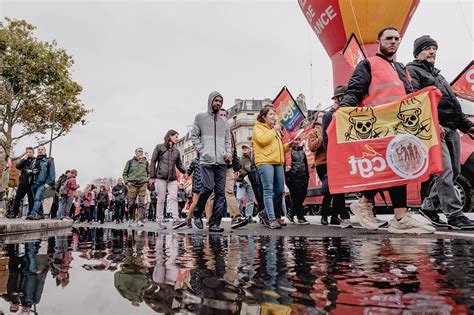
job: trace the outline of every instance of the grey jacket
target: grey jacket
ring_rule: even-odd
[[[213,164],[226,165],[225,158],[226,154],[231,154],[231,144],[229,127],[227,121],[218,115],[212,112],[211,104],[215,97],[223,95],[217,92],[213,92],[209,94],[208,103],[208,108],[207,112],[198,114],[195,119],[191,134],[191,139],[194,146],[200,154],[200,164]]]

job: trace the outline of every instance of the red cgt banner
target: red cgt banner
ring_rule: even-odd
[[[398,101],[373,107],[349,107],[341,108],[335,113],[335,117],[328,128],[328,172],[329,188],[331,193],[340,193],[385,188],[409,183],[413,181],[423,181],[428,180],[430,174],[442,172],[442,164],[437,107],[441,94],[439,90],[433,87],[427,87]]]
[[[455,94],[459,97],[469,101],[474,102],[474,60],[469,63],[469,64],[453,81],[451,84],[453,90]]]

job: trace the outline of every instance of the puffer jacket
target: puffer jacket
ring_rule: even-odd
[[[128,193],[128,190],[126,186],[117,184],[117,185],[114,186],[112,190],[112,194],[114,197],[114,201],[120,203],[125,202],[126,197]]]
[[[296,146],[292,148],[291,153],[291,168],[289,172],[292,175],[300,177],[309,177],[309,173],[307,160],[305,151],[304,151],[302,146],[298,146],[297,148]]]
[[[154,150],[151,160],[149,168],[150,178],[156,178],[161,179],[169,181],[174,181],[177,179],[176,172],[176,166],[181,173],[185,174],[186,170],[182,162],[181,158],[180,151],[173,146],[171,147],[167,146],[163,143],[157,145]]]
[[[284,153],[291,150],[288,144],[283,145],[282,140],[279,134],[272,128],[268,125],[257,120],[255,123],[253,130],[252,137],[254,152],[255,161],[256,165],[266,164],[279,165],[283,165],[285,161]]]
[[[231,149],[230,131],[227,121],[216,113],[213,113],[211,106],[214,99],[218,96],[222,97],[220,93],[216,92],[212,92],[209,96],[208,101],[208,107],[207,112],[198,114],[195,119],[191,133],[191,139],[194,146],[200,154],[200,163],[210,165],[214,164],[225,165],[225,156],[228,154],[232,154]]]
[[[429,86],[434,86],[440,90],[442,94],[441,99],[438,104],[438,116],[440,124],[445,127],[448,127],[454,130],[458,129],[466,134],[470,127],[474,125],[463,113],[461,106],[449,84],[441,74],[439,69],[435,68],[434,65],[426,61],[416,60],[406,65],[409,71],[413,81],[413,86],[416,92],[417,91]]]
[[[197,158],[193,159],[189,167],[187,173],[189,177],[192,173],[192,189],[193,193],[200,193],[200,192],[202,188],[201,176],[200,167],[200,160],[197,156]]]
[[[135,187],[139,187],[146,183],[149,177],[149,164],[145,157],[140,160],[136,157],[134,157],[126,163],[123,173],[122,177],[125,183],[129,183]]]
[[[45,155],[43,156],[39,156],[35,158],[31,161],[30,168],[33,171],[37,173],[29,178],[31,183],[42,184],[47,184],[54,187],[55,183],[55,166],[53,158],[49,158]]]

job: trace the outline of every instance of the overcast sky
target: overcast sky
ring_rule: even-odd
[[[80,170],[78,180],[83,186],[96,177],[109,176],[120,177],[126,161],[133,156],[134,147],[141,146],[151,153],[155,145],[160,142],[168,129],[175,129],[183,135],[197,113],[205,110],[208,94],[215,89],[224,95],[224,107],[232,107],[235,98],[274,98],[284,84],[295,95],[305,93],[309,109],[315,108],[319,102],[328,107],[332,90],[332,71],[330,59],[305,19],[297,1],[168,1],[121,1],[0,1],[1,17],[24,19],[37,27],[36,36],[45,41],[57,40],[59,46],[64,48],[74,57],[73,79],[83,86],[82,101],[89,108],[93,109],[86,126],[75,127],[70,134],[54,143],[53,153],[59,173],[70,167]],[[397,59],[405,63],[412,59],[412,47],[414,39],[428,33],[439,42],[437,65],[450,82],[473,58],[473,1],[434,1],[422,0],[403,39]],[[22,151],[24,146],[31,143],[20,143],[16,151]]]

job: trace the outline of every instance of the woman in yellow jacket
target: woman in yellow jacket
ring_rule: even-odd
[[[279,229],[282,228],[275,215],[275,209],[281,209],[282,199],[284,191],[284,153],[291,150],[291,143],[285,144],[282,143],[279,127],[275,125],[275,113],[273,107],[269,106],[265,106],[259,113],[254,127],[252,136],[254,152],[255,162],[257,166],[263,187],[263,195],[265,210],[269,220],[271,229]]]

